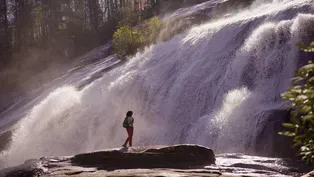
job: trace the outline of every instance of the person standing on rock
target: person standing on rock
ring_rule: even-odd
[[[125,142],[122,146],[125,147],[127,147],[127,143],[129,143],[129,146],[132,147],[132,140],[134,129],[133,125],[134,123],[134,118],[132,117],[133,113],[132,111],[128,111],[126,114],[126,117],[123,122],[123,127],[126,128],[127,134],[128,132],[128,137]]]

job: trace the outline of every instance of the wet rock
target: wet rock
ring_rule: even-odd
[[[314,171],[312,171],[302,176],[303,177],[314,177]]]
[[[0,177],[36,177],[40,176],[44,174],[45,169],[40,167],[39,162],[38,160],[28,160],[23,164],[19,166],[10,168],[5,168],[7,169],[0,170]]]

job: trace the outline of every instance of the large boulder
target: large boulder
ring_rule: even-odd
[[[111,151],[93,152],[94,153],[81,154],[74,156],[71,160],[72,163],[80,166],[95,167],[103,169],[121,169],[144,168],[193,168],[213,164],[215,163],[215,156],[212,150],[205,147],[194,145],[178,145],[174,146],[169,146],[158,148],[148,148],[150,149],[134,148],[133,150],[126,152],[115,150]]]

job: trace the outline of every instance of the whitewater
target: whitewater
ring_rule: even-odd
[[[252,5],[244,10],[229,13],[224,16],[193,27],[182,33],[175,36],[170,40],[152,45],[130,58],[125,64],[110,71],[84,88],[80,89],[70,82],[64,83],[46,95],[20,119],[14,130],[10,146],[0,156],[1,167],[5,167],[20,164],[29,159],[45,156],[52,156],[69,155],[108,148],[120,147],[126,138],[126,131],[121,127],[126,111],[133,110],[135,120],[134,145],[139,146],[160,144],[165,145],[184,143],[195,143],[209,147],[218,153],[231,152],[244,152],[254,148],[257,135],[261,131],[267,110],[283,109],[280,94],[288,88],[294,72],[301,62],[300,51],[295,44],[309,42],[309,33],[314,27],[314,13],[313,0],[280,0],[268,1],[256,0]],[[190,13],[219,1],[209,1],[204,3],[175,12],[167,17]]]

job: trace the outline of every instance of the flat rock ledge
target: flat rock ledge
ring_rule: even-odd
[[[39,159],[29,160],[20,166],[4,169],[0,171],[0,176],[11,177],[16,177],[23,176],[23,177],[34,176],[108,176],[111,172],[113,176],[133,176],[137,174],[139,175],[144,173],[144,171],[152,171],[149,173],[159,173],[163,168],[176,169],[189,169],[202,168],[208,165],[215,164],[215,156],[213,150],[197,145],[176,145],[174,146],[137,147],[107,150],[103,151],[86,153],[68,157],[44,157]],[[174,170],[173,173],[177,173]]]
[[[188,177],[192,176],[199,177],[252,177],[280,177],[301,176],[312,170],[312,167],[303,167],[301,162],[286,159],[251,156],[240,154],[225,154],[215,155],[212,150],[202,146],[194,145],[176,145],[174,146],[162,146],[140,147],[113,149],[87,153],[64,157],[45,157],[38,159],[27,160],[23,165],[15,167],[0,170],[0,177],[37,177],[41,176],[46,177],[101,177],[105,176],[118,177],[125,176],[150,177],[154,176],[163,177]],[[311,177],[311,173],[304,176]]]

